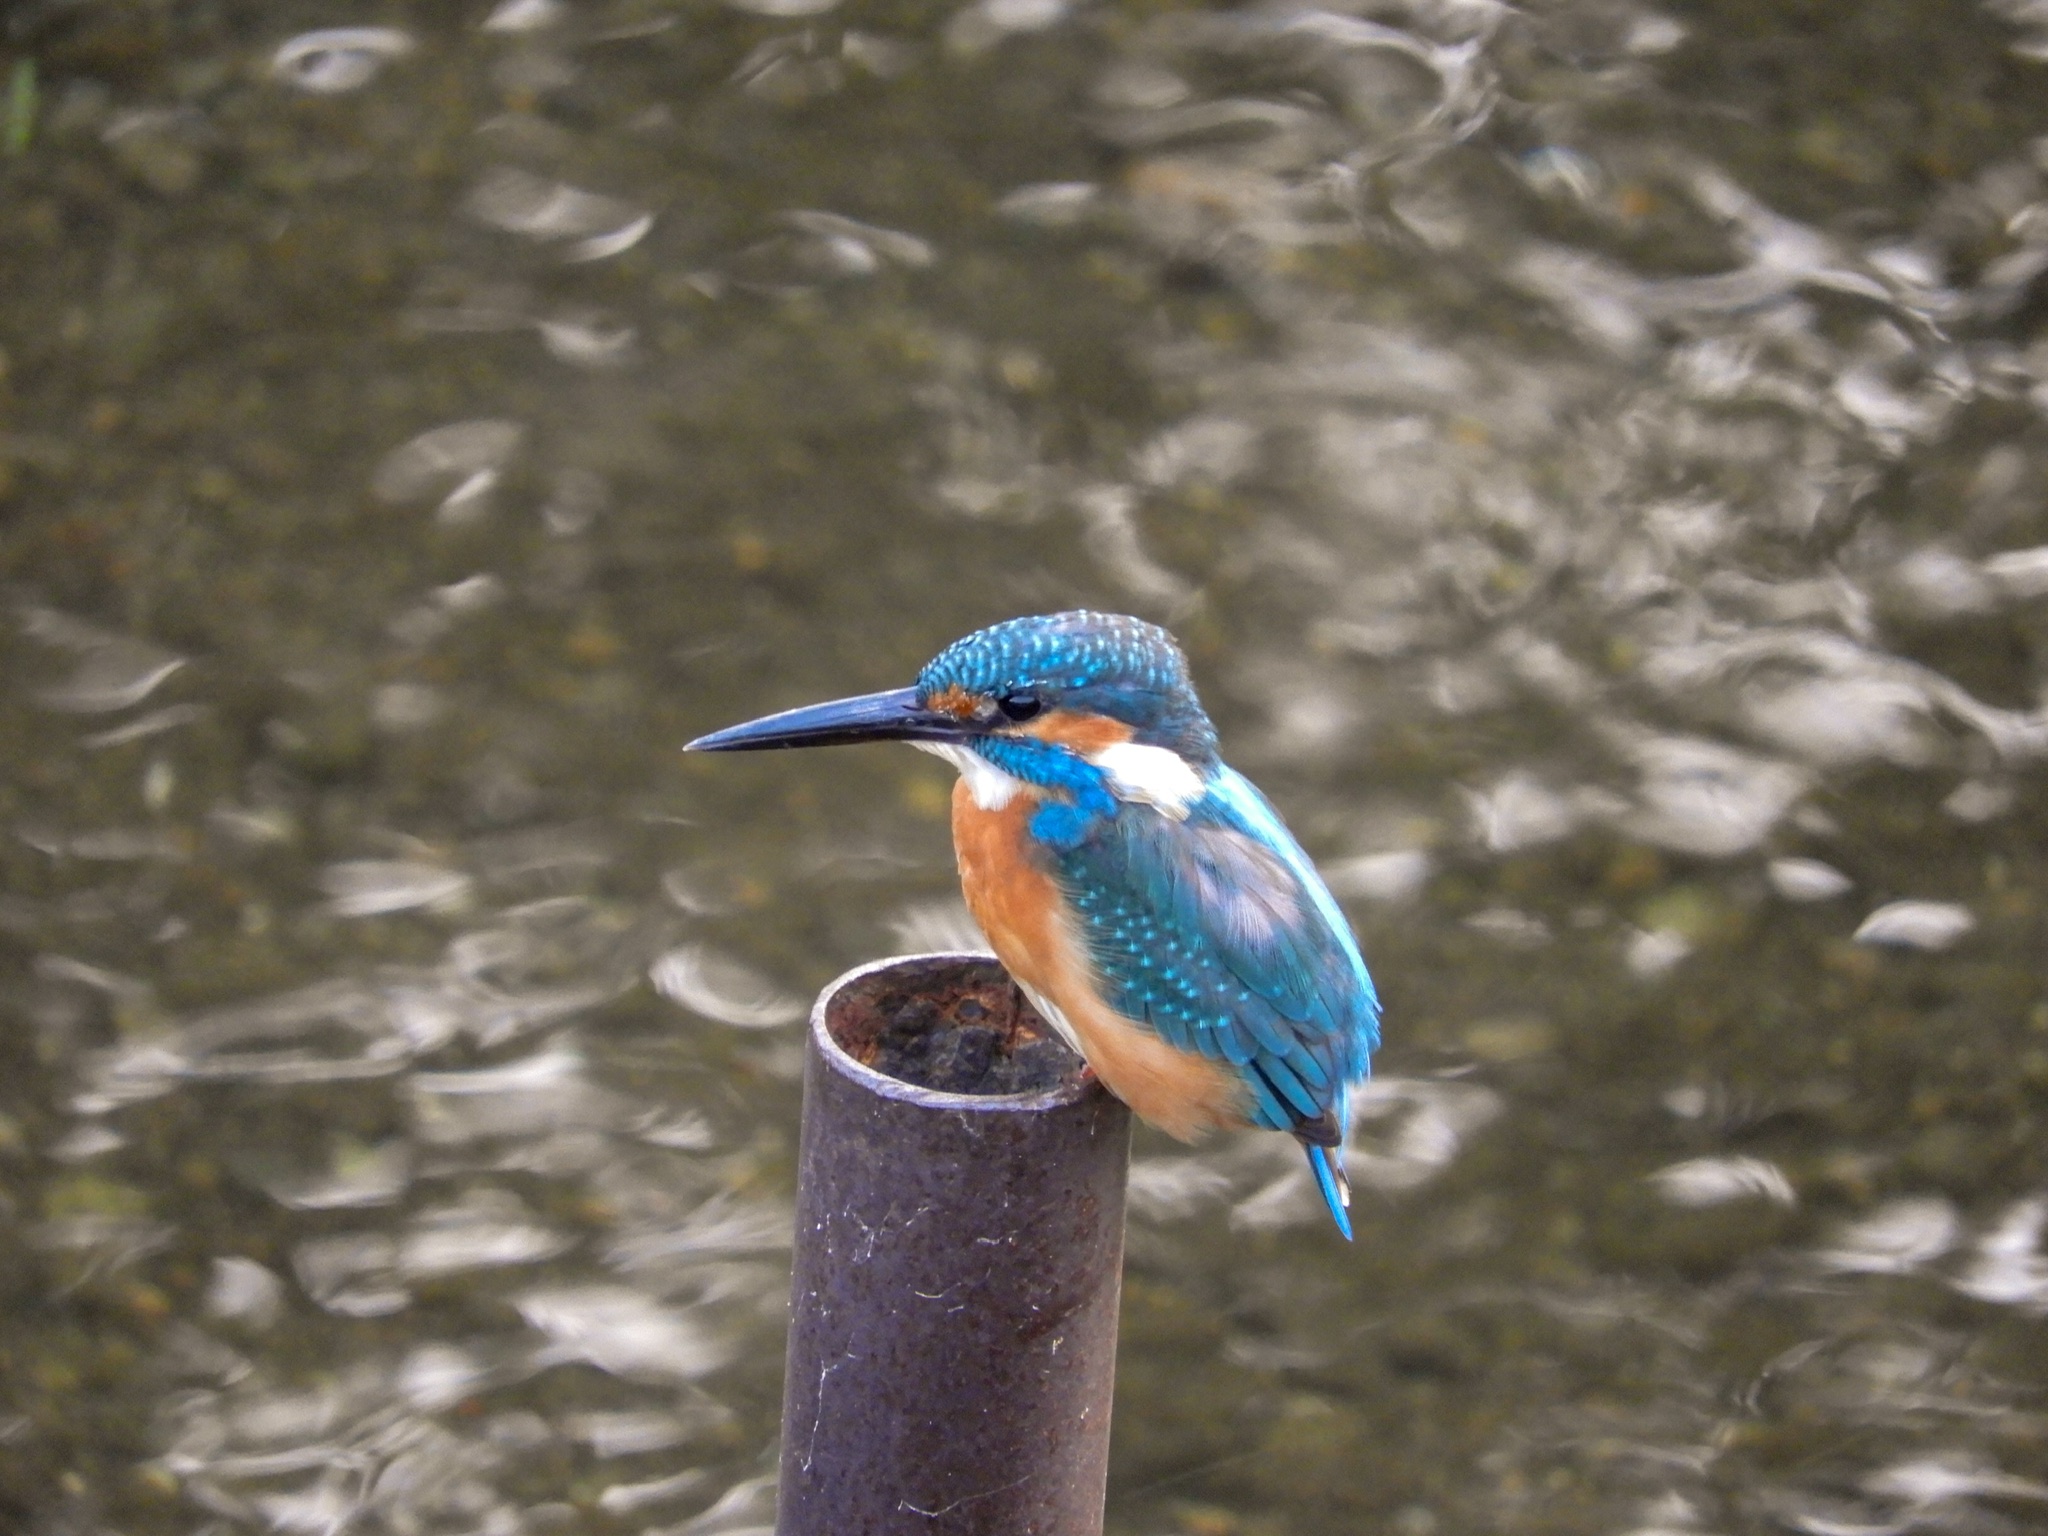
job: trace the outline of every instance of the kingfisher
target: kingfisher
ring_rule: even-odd
[[[1219,756],[1217,733],[1197,697],[1184,653],[1166,630],[1129,616],[1075,611],[1003,621],[953,642],[928,663],[911,686],[789,710],[699,737],[685,751],[738,751],[898,740],[946,759],[961,773],[952,795],[952,831],[965,901],[1001,962],[1043,1018],[1080,1054],[1098,1079],[1144,1120],[1182,1141],[1250,1125],[1290,1133],[1302,1146],[1317,1187],[1343,1237],[1352,1238],[1344,1155],[1351,1089],[1365,1078],[1379,1040],[1380,1001],[1353,932],[1321,877],[1266,797]]]

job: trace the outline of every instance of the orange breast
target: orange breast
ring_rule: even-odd
[[[1244,1091],[1228,1067],[1197,1054],[1179,1051],[1102,1002],[1086,953],[1055,882],[1033,857],[1026,827],[1037,801],[1021,793],[998,811],[979,808],[963,781],[955,786],[952,804],[955,847],[966,903],[1001,960],[1014,977],[1060,1009],[1078,1036],[1085,1057],[1100,1079],[1141,1118],[1181,1140],[1192,1140],[1213,1129],[1248,1125],[1243,1105]]]

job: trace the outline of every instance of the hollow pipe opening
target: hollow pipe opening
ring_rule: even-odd
[[[812,1015],[813,1042],[834,1068],[889,1098],[937,1109],[1039,1111],[1075,1102],[1091,1088],[1082,1060],[1045,1021],[993,956],[966,954],[931,954],[880,960],[846,973],[822,993]]]

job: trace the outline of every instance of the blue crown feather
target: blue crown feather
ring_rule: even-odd
[[[954,642],[924,667],[916,683],[920,694],[929,699],[956,688],[991,700],[1014,690],[1033,690],[1046,706],[1105,716],[1130,725],[1139,743],[1168,747],[1198,766],[1212,762],[1217,754],[1214,730],[1198,702],[1184,654],[1167,630],[1128,616],[1077,610],[998,623]]]

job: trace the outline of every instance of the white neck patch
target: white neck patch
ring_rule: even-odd
[[[912,746],[952,763],[961,774],[977,806],[984,811],[1000,810],[1027,786],[1020,780],[996,767],[971,748],[957,743],[920,741],[911,741]]]
[[[1174,821],[1184,820],[1195,803],[1201,799],[1207,788],[1198,772],[1170,748],[1125,742],[1109,746],[1090,755],[1087,760],[1106,774],[1112,791],[1120,801],[1150,804]]]

